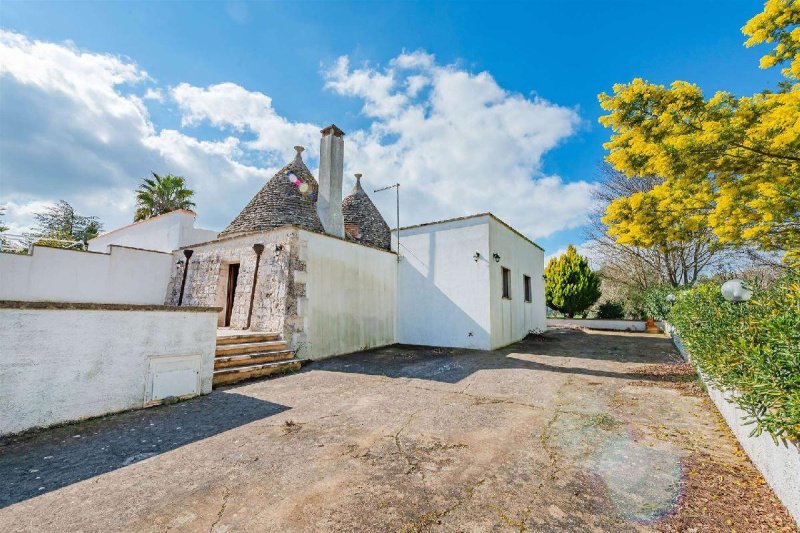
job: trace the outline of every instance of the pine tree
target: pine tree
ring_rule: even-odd
[[[569,245],[566,252],[557,258],[552,258],[544,270],[545,278],[545,289],[547,305],[571,318],[588,310],[601,296],[599,276],[592,271],[586,258],[578,254],[574,246]]]

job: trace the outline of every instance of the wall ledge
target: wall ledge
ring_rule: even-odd
[[[205,312],[218,313],[222,311],[222,307],[178,306],[173,306],[149,304],[126,304],[79,302],[24,301],[0,300],[0,309],[45,310],[91,310],[114,311],[150,311],[173,312]]]

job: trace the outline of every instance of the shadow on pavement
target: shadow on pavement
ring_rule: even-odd
[[[651,337],[609,333],[597,334],[574,330],[556,329],[541,335],[530,335],[521,341],[502,349],[491,351],[439,348],[424,346],[398,345],[360,352],[315,362],[306,371],[324,371],[378,375],[394,378],[413,378],[454,384],[480,370],[513,369],[555,372],[638,380],[664,381],[663,376],[654,376],[644,373],[628,373],[596,368],[598,362],[608,361],[613,362],[655,364],[674,363],[681,361],[670,339],[658,336]],[[553,357],[553,363],[542,361]],[[539,361],[527,360],[528,356]]]
[[[230,392],[215,391],[211,394],[182,403],[132,411],[0,439],[0,508],[97,476],[249,423],[281,413],[289,407]]]

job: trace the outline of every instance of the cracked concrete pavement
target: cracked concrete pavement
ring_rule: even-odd
[[[0,530],[6,531],[565,531],[655,531],[685,497],[683,461],[705,449],[733,461],[742,461],[708,401],[641,371],[651,364],[676,363],[680,360],[668,337],[637,334],[553,330],[494,352],[396,346],[316,362],[297,374],[231,387],[188,402],[106,417],[0,440]]]

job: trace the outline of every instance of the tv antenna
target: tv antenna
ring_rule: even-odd
[[[395,189],[396,193],[396,220],[397,242],[397,260],[400,261],[400,231],[399,208],[399,191],[400,183],[398,183],[374,190],[374,194],[375,193],[392,189]]]

